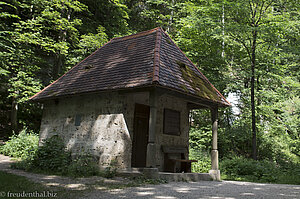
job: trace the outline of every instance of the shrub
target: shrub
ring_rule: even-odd
[[[67,171],[67,168],[71,161],[71,156],[70,152],[66,151],[65,148],[63,141],[59,136],[55,135],[45,141],[45,143],[40,147],[38,149],[33,158],[29,163],[30,163],[30,167],[40,169],[64,173]]]
[[[23,160],[30,158],[32,158],[35,154],[38,148],[38,143],[39,139],[38,135],[32,132],[27,132],[27,130],[25,127],[18,135],[14,135],[10,137],[10,140],[5,143],[6,144],[0,147],[0,153],[13,157],[17,158],[21,158]]]
[[[117,172],[117,169],[116,164],[117,166],[117,162],[116,160],[112,160],[110,164],[106,169],[105,167],[105,170],[101,172],[101,174],[103,177],[110,178],[114,178],[112,177],[116,176]]]
[[[211,160],[209,155],[205,152],[201,152],[200,150],[190,149],[190,152],[189,159],[194,159],[199,161],[197,162],[192,163],[192,172],[201,173],[208,173],[211,168]]]
[[[191,148],[198,151],[203,151],[210,150],[211,148],[211,141],[210,143],[212,136],[211,132],[211,128],[210,126],[208,127],[202,126],[204,127],[198,128],[191,127],[189,134],[189,143]]]
[[[83,153],[72,159],[71,163],[68,167],[68,174],[69,176],[78,177],[89,176],[98,175],[99,173],[99,168],[94,156],[88,153]]]
[[[70,151],[66,151],[63,141],[59,136],[55,135],[45,141],[43,145],[37,149],[35,153],[31,158],[27,158],[13,164],[12,165],[13,168],[46,173],[51,173],[76,177],[90,176],[99,174],[99,169],[94,157],[87,153],[83,153],[79,155],[72,159]],[[103,172],[108,175],[112,174],[109,172]]]
[[[247,179],[250,181],[274,182],[277,180],[277,174],[279,170],[275,164],[275,163],[263,160],[261,161],[256,161],[251,159],[247,159],[242,157],[234,157],[231,159],[226,159],[222,161],[221,162],[221,172],[227,175],[232,178],[237,178],[242,177],[243,179]]]

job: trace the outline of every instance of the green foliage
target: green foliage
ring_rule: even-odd
[[[211,129],[212,128],[207,127],[203,127],[199,129],[195,128],[192,127],[190,130],[190,135],[189,133],[190,138],[189,140],[190,146],[192,149],[197,150],[205,151],[209,151],[211,145],[210,142],[212,136]]]
[[[57,136],[52,136],[52,137],[46,140],[44,144],[40,147],[39,148],[35,154],[35,155],[30,163],[30,167],[39,169],[43,170],[46,170],[54,172],[65,173],[71,161],[71,156],[70,152],[66,151],[65,148],[64,144],[61,138]]]
[[[106,28],[98,24],[86,25],[90,31],[86,32],[86,29],[82,29],[84,18],[89,18],[82,13],[89,13],[89,17],[98,12],[91,13],[88,6],[79,1],[64,1],[60,0],[50,1],[15,1],[9,0],[0,4],[1,15],[0,30],[0,86],[1,105],[0,119],[1,123],[0,128],[1,135],[5,138],[14,130],[16,132],[24,126],[34,130],[39,128],[39,119],[33,123],[27,118],[40,118],[40,107],[27,103],[28,99],[36,93],[43,87],[47,85],[84,58],[88,54],[100,47],[107,41]],[[12,104],[18,105],[17,114],[13,114],[15,108]],[[115,3],[108,2],[110,5]],[[108,18],[113,19],[110,15]],[[9,119],[9,114],[12,114]]]
[[[265,179],[269,179],[271,183],[272,182],[276,180],[276,176],[271,177],[273,175],[276,168],[276,165],[273,163],[265,161],[256,161],[251,159],[247,159],[242,157],[234,157],[231,159],[226,159],[222,161],[221,167],[221,171],[230,176],[252,176],[252,177],[257,179],[258,180]]]
[[[258,159],[274,162],[282,168],[286,163],[295,164],[300,163],[300,104],[299,36],[300,22],[299,4],[295,1],[267,0],[263,1],[235,0],[219,1],[125,0],[80,0],[74,1],[52,0],[19,1],[8,0],[0,3],[0,135],[5,139],[12,135],[13,120],[19,128],[14,129],[16,133],[25,126],[36,132],[40,127],[41,107],[28,102],[31,96],[53,81],[114,36],[120,36],[161,26],[166,30],[186,54],[222,94],[226,96],[233,93],[237,96],[239,112],[220,109],[218,134],[219,156],[224,159],[236,155],[248,158],[251,154],[251,110],[250,89],[252,53],[250,53],[253,42],[253,33],[256,32],[255,61],[255,95]],[[190,137],[190,147],[202,156],[194,158],[201,160],[193,166],[198,171],[205,171],[209,156],[205,155],[211,150],[211,129],[210,110],[193,110]],[[73,161],[70,172],[89,173],[79,170],[92,159],[83,156],[81,160]],[[57,160],[50,166],[57,169],[60,158],[70,156],[59,150],[52,152],[58,155]],[[114,175],[114,168],[110,166],[105,175]],[[30,161],[23,161],[20,166],[30,168]],[[39,149],[52,157],[50,149]],[[11,153],[20,156],[23,150],[19,150]],[[21,155],[23,160],[32,155]],[[14,109],[17,105],[17,114],[13,115]],[[39,154],[46,165],[45,157]]]
[[[9,99],[11,97],[17,99],[18,103],[23,103],[29,99],[29,97],[33,96],[35,93],[39,92],[41,88],[41,84],[33,78],[28,75],[29,74],[23,71],[18,71],[15,77],[10,78],[8,82],[9,82],[10,87],[8,90],[10,94],[8,95]]]
[[[95,157],[88,153],[83,153],[76,156],[72,158],[70,152],[66,150],[63,141],[60,137],[56,135],[46,140],[42,146],[38,147],[38,136],[29,134],[24,136],[24,132],[17,137],[17,142],[14,136],[7,144],[8,146],[4,145],[6,150],[12,148],[11,146],[13,145],[15,150],[19,150],[12,154],[22,155],[22,160],[11,165],[13,168],[45,173],[64,175],[75,177],[91,176],[96,175],[101,175],[105,177],[114,177],[116,173],[115,169],[110,169],[114,167],[113,166],[108,170],[101,172],[100,171]],[[28,139],[32,140],[36,139],[35,145],[34,152],[30,151],[29,155],[27,155],[28,148],[30,148],[28,145]],[[27,146],[25,147],[19,147],[21,146]]]
[[[79,154],[77,157],[73,158],[71,162],[68,166],[68,171],[67,171],[69,176],[78,177],[91,176],[98,175],[99,173],[99,167],[96,160],[95,161],[95,157],[88,153],[81,153],[83,154]]]
[[[37,135],[32,132],[28,132],[27,129],[23,129],[20,133],[21,134],[11,136],[9,141],[7,141],[4,145],[0,147],[0,153],[16,158],[21,158],[22,160],[29,159],[30,159],[35,156],[36,153],[38,148],[38,143],[39,139],[38,135]]]
[[[294,184],[300,184],[300,175],[299,164],[290,164],[285,166],[281,166],[269,161],[264,160],[258,161],[241,157],[236,156],[231,159],[226,159],[222,160],[220,165],[221,173],[224,174],[224,179],[239,180],[243,180],[257,182],[289,183]]]
[[[199,150],[191,148],[189,154],[189,159],[196,160],[198,160],[198,162],[193,162],[192,165],[192,172],[199,173],[208,173],[211,168],[211,159],[207,152],[202,152]]]
[[[104,169],[104,170],[100,172],[100,176],[101,174],[102,176],[107,178],[111,178],[115,177],[117,173],[117,169],[116,164],[117,164],[116,160],[112,160],[109,166]]]

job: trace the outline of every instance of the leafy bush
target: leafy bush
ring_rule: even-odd
[[[199,151],[201,150],[190,149],[189,159],[199,160],[197,161],[199,162],[193,162],[192,165],[192,172],[201,173],[208,173],[211,168],[211,159],[210,157],[207,153],[203,152]]]
[[[117,169],[116,164],[117,166],[117,162],[116,160],[112,160],[109,166],[105,168],[106,169],[100,172],[100,173],[103,177],[107,178],[111,178],[115,177],[117,173]]]
[[[4,144],[6,145],[1,146],[0,149],[0,153],[4,154],[5,155],[17,158],[21,158],[23,160],[30,158],[32,158],[35,154],[38,148],[38,143],[39,139],[38,135],[33,133],[34,132],[27,132],[27,129],[23,129],[18,135],[14,135],[9,138],[11,139]]]
[[[242,157],[235,157],[231,159],[226,159],[221,162],[221,172],[223,172],[228,175],[233,177],[244,176],[252,176],[253,179],[261,180],[269,182],[273,182],[276,181],[276,173],[278,169],[274,163],[266,161],[256,161],[251,159],[247,159]]]
[[[98,166],[93,156],[87,153],[83,153],[79,155],[74,158],[71,157],[71,153],[65,150],[65,147],[62,139],[58,136],[52,136],[51,138],[47,139],[43,145],[39,147],[31,158],[27,158],[13,164],[12,165],[13,168],[39,172],[71,176],[74,177],[79,177],[96,175],[100,174]],[[112,171],[104,171],[103,175],[112,176]]]
[[[50,138],[46,140],[43,146],[39,147],[35,155],[30,163],[32,168],[39,168],[45,170],[53,171],[63,173],[67,172],[67,168],[71,161],[71,156],[70,152],[66,151],[65,148],[63,141],[61,138],[55,135]]]
[[[196,150],[206,151],[211,149],[211,137],[212,139],[211,127],[204,127],[206,126],[197,128],[191,127],[189,134],[189,141],[190,147]]]
[[[300,173],[299,164],[289,164],[289,166],[283,166],[277,165],[273,162],[267,161],[266,160],[256,161],[251,159],[247,159],[243,157],[233,157],[232,159],[228,159],[222,160],[220,165],[221,173],[226,175],[224,179],[239,180],[251,181],[260,182],[272,182],[281,183],[300,184]]]
[[[99,168],[95,159],[95,157],[88,153],[83,153],[72,159],[71,163],[68,167],[68,175],[75,177],[91,176],[100,174],[99,173]]]

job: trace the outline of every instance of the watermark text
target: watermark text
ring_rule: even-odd
[[[5,192],[3,191],[1,192],[0,193],[0,197],[13,198],[53,198],[57,197],[57,193],[52,191],[44,191],[38,192],[40,191],[26,192],[25,191],[19,192],[13,192],[9,191]]]

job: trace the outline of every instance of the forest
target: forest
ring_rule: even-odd
[[[234,174],[250,176],[249,180],[270,179],[264,171],[259,172],[258,167],[286,170],[293,170],[294,177],[300,179],[300,58],[300,0],[1,0],[0,6],[0,139],[5,140],[23,130],[38,133],[42,111],[42,105],[30,102],[29,98],[62,75],[81,60],[114,37],[124,36],[158,27],[162,27],[183,51],[223,95],[231,101],[232,107],[219,110],[219,149],[220,161],[229,176]],[[203,171],[207,167],[204,163],[209,162],[209,152],[211,148],[211,126],[210,111],[199,110],[191,112],[192,120],[190,134],[191,155],[202,161],[193,166],[194,171]],[[247,169],[237,171],[229,165],[235,164]]]

